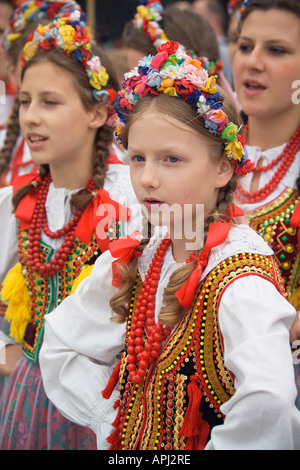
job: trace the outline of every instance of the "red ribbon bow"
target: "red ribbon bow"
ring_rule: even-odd
[[[179,302],[185,309],[189,308],[194,298],[195,292],[200,280],[201,275],[206,266],[207,266],[209,254],[212,248],[221,244],[227,239],[230,229],[231,223],[219,222],[210,224],[206,242],[199,256],[193,259],[197,261],[197,264],[191,275],[183,285],[176,293],[176,296]],[[227,210],[226,214],[230,219],[238,216],[242,216],[244,213],[241,209],[233,204],[231,204]]]
[[[94,231],[101,253],[107,250],[110,242],[107,236],[106,232],[109,226],[112,224],[113,220],[117,220],[125,222],[130,218],[131,210],[115,201],[111,199],[108,192],[103,189],[95,191],[96,195],[85,209],[81,217],[75,232],[75,236],[85,243],[89,242]]]
[[[118,264],[126,265],[132,258],[133,256],[140,257],[143,251],[137,251],[136,249],[140,244],[139,240],[136,237],[141,234],[137,230],[130,235],[119,239],[114,241],[109,244],[109,249],[111,254],[114,258],[118,258],[117,260],[112,262],[112,270],[113,274],[112,285],[116,287],[120,287],[122,283],[121,282],[121,277],[119,273],[117,268]]]
[[[26,194],[20,201],[17,208],[15,213],[15,217],[19,219],[20,229],[29,229],[32,217],[36,203],[38,194],[38,189],[34,188]],[[30,173],[20,176],[14,179],[13,184],[13,192],[17,191],[20,188],[27,185],[32,183],[34,181],[41,181],[41,179],[38,172],[30,172]]]

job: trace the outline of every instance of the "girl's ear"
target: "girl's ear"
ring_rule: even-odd
[[[108,118],[108,112],[106,106],[102,103],[96,103],[96,104],[91,112],[90,127],[94,129],[102,127],[104,125]]]
[[[223,156],[219,164],[219,170],[217,176],[217,180],[216,187],[220,188],[225,186],[229,182],[233,175],[234,170],[227,156]]]

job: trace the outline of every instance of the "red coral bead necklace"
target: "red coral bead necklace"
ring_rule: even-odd
[[[236,194],[236,199],[243,203],[256,203],[264,200],[267,196],[273,192],[287,172],[294,160],[295,156],[300,149],[300,128],[298,128],[293,135],[279,156],[267,165],[260,167],[253,167],[251,171],[254,172],[261,172],[269,170],[282,161],[279,167],[276,171],[273,176],[267,184],[259,190],[250,192],[246,191],[239,184]]]
[[[25,264],[35,272],[45,277],[50,276],[61,270],[70,252],[75,236],[75,231],[83,211],[77,210],[72,218],[62,229],[52,232],[48,226],[45,204],[49,189],[49,186],[52,180],[49,173],[42,181],[38,189],[38,196],[28,232],[28,255],[27,259],[21,254],[21,262]],[[42,229],[47,236],[53,239],[64,237],[62,244],[55,255],[46,263],[42,261],[40,243]],[[90,193],[95,189],[94,179],[90,178],[84,188]]]
[[[160,276],[161,268],[167,249],[171,243],[171,239],[163,239],[153,258],[146,275],[132,315],[130,335],[127,343],[129,380],[135,383],[142,383],[149,367],[157,358],[161,349],[163,341],[165,341],[171,332],[171,327],[163,325],[155,321],[155,297]],[[147,336],[147,342],[143,337],[146,332]]]

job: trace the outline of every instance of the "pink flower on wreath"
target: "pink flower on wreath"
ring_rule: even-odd
[[[141,80],[135,85],[134,89],[134,93],[138,95],[142,95],[144,92],[147,85],[148,77],[143,75],[141,78]]]
[[[87,64],[91,70],[93,70],[100,74],[101,74],[101,64],[100,60],[98,56],[93,56],[87,63]]]
[[[189,80],[197,89],[201,89],[201,88],[205,83],[207,79],[207,75],[206,71],[202,69],[202,70],[193,69],[192,66],[188,66],[188,69],[189,71],[186,76],[187,80]]]
[[[157,53],[154,57],[151,64],[152,68],[157,68],[155,69],[160,70],[160,68],[164,62],[166,62],[167,57],[168,59],[168,54],[166,51],[162,51],[162,52]]]
[[[217,124],[218,126],[218,131],[221,132],[228,124],[228,118],[224,111],[220,109],[216,110],[213,110],[208,113],[207,112],[206,119],[207,119]]]
[[[142,71],[139,71],[135,70],[133,71],[128,73],[124,76],[126,77],[124,81],[122,87],[127,91],[131,91],[141,80],[143,76],[143,75]]]

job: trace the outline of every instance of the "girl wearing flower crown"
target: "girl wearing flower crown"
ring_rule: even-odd
[[[119,121],[117,133],[129,153],[132,182],[137,196],[145,211],[149,224],[142,237],[137,234],[112,242],[108,251],[99,257],[89,278],[46,319],[45,339],[41,350],[40,361],[46,392],[50,398],[68,418],[96,430],[99,449],[189,450],[194,449],[293,449],[300,444],[300,416],[294,404],[296,394],[288,333],[295,311],[285,298],[279,271],[272,257],[272,251],[258,235],[246,225],[237,223],[243,212],[232,203],[237,181],[253,167],[244,152],[244,141],[239,132],[239,117],[233,105],[199,61],[193,58],[172,41],[161,46],[156,55],[144,58],[134,70],[126,75],[116,105]],[[76,329],[69,330],[70,323],[76,325]]]
[[[0,449],[95,449],[94,435],[91,431],[74,425],[62,417],[46,397],[42,384],[38,359],[43,338],[44,318],[73,290],[83,277],[89,275],[96,258],[107,249],[109,242],[124,233],[128,224],[135,227],[136,215],[127,208],[137,202],[130,183],[129,168],[108,152],[113,138],[114,111],[112,104],[116,96],[117,87],[114,73],[104,54],[93,47],[80,12],[74,11],[43,27],[39,26],[26,44],[22,56],[22,80],[18,96],[20,104],[20,125],[33,158],[41,170],[16,178],[13,187],[2,188],[0,192],[0,214],[3,228],[0,235],[2,251],[0,270],[0,279],[3,283],[1,298],[7,303],[6,318],[10,323],[10,334],[17,344],[6,346],[7,363],[1,366],[1,373],[8,375],[0,404]],[[11,356],[22,349],[22,357],[15,367],[11,368]]]
[[[20,77],[20,57],[28,37],[40,24],[44,25],[48,24],[51,19],[57,18],[68,12],[76,9],[81,11],[81,8],[74,0],[68,1],[63,0],[59,1],[51,0],[47,1],[33,0],[24,1],[15,10],[10,20],[9,28],[6,29],[2,39],[2,43],[7,55],[6,60],[12,84],[15,94],[19,85]],[[21,133],[18,117],[19,109],[19,100],[14,98],[10,112],[0,131],[0,187],[12,184],[15,177],[25,174],[37,168],[31,157],[30,149],[26,143],[24,137]]]
[[[245,2],[241,10],[240,37],[234,63],[235,87],[244,112],[248,115],[247,134],[247,150],[255,165],[252,172],[238,186],[237,201],[244,208],[251,226],[263,236],[265,240],[272,248],[284,279],[289,300],[298,312],[300,308],[299,243],[300,212],[299,195],[300,151],[300,125],[299,90],[296,83],[300,76],[300,52],[298,46],[300,39],[300,3],[296,0],[255,0]],[[300,323],[297,315],[291,334],[291,343],[300,337]],[[299,362],[296,356],[294,361]]]

